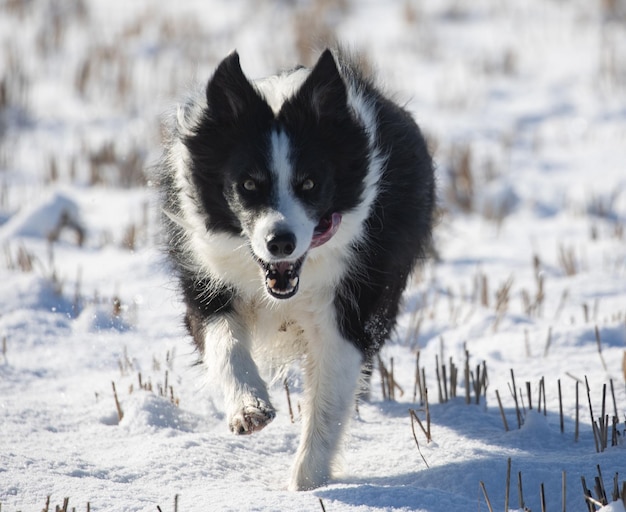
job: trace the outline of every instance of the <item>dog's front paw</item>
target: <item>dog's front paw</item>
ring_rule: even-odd
[[[262,429],[274,419],[276,414],[274,409],[269,403],[257,398],[251,398],[249,401],[242,404],[239,410],[230,415],[229,422],[230,429],[234,434],[241,435],[251,434]]]

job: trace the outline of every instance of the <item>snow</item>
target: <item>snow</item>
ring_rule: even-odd
[[[35,0],[0,4],[0,208],[0,340],[0,502],[3,511],[38,510],[70,498],[70,508],[98,510],[173,510],[176,495],[179,510],[313,510],[344,511],[386,510],[447,511],[487,510],[481,482],[495,511],[505,507],[507,460],[511,460],[510,510],[520,510],[516,479],[521,472],[526,507],[540,511],[540,485],[544,486],[547,511],[561,508],[563,472],[568,510],[586,510],[580,478],[593,490],[599,465],[609,496],[616,472],[621,486],[626,474],[626,393],[623,360],[626,347],[626,108],[626,28],[623,3],[548,0],[360,2],[182,2],[155,5],[151,2]],[[297,367],[288,378],[295,422],[291,422],[285,390],[278,383],[271,392],[279,415],[266,430],[244,438],[229,434],[220,401],[207,383],[182,324],[183,308],[160,248],[154,187],[131,173],[157,161],[160,141],[159,117],[196,81],[205,82],[218,60],[237,47],[246,73],[256,78],[316,57],[310,49],[329,32],[365,54],[387,89],[417,117],[436,155],[441,212],[434,239],[437,255],[411,281],[396,334],[380,355],[405,393],[384,401],[378,371],[373,375],[371,401],[359,404],[344,444],[343,471],[331,485],[309,492],[286,492],[287,477],[299,437],[297,405],[301,392]],[[596,418],[600,417],[606,384],[606,415],[620,417],[618,444],[596,453],[584,378]],[[417,348],[429,392],[432,441],[416,426],[417,450],[408,409],[425,422],[424,404],[412,401]],[[465,349],[473,372],[485,361],[489,385],[479,404],[465,404]],[[435,360],[459,367],[458,397],[439,404]],[[454,198],[465,150],[472,180],[469,209]],[[520,429],[510,390],[512,369],[526,409]],[[63,228],[52,244],[47,240],[64,216],[85,231],[80,245],[75,228]],[[537,411],[540,379],[544,378],[546,413]],[[509,431],[503,427],[495,391],[502,400]],[[558,387],[561,383],[564,433],[560,429]],[[602,511],[624,511],[624,505],[615,501]],[[119,420],[112,383],[124,414]],[[579,440],[575,440],[576,413],[580,418]],[[527,381],[534,409],[528,410]]]

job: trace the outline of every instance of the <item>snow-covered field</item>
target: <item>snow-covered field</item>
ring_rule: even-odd
[[[521,473],[525,506],[540,511],[542,484],[547,511],[561,510],[563,478],[568,511],[585,511],[581,476],[593,492],[599,465],[610,502],[615,474],[620,490],[626,479],[626,107],[626,5],[622,0],[330,1],[196,1],[157,3],[146,0],[5,0],[0,3],[0,503],[3,512],[42,510],[49,495],[51,511],[69,497],[69,510],[156,511],[184,510],[488,511],[481,481],[494,510],[504,510],[508,459],[512,460],[509,509],[520,510],[517,479]],[[428,136],[437,161],[441,214],[436,231],[436,258],[415,275],[397,333],[380,356],[398,384],[394,401],[384,400],[378,371],[374,375],[371,401],[360,404],[344,444],[343,473],[332,485],[310,492],[289,493],[284,488],[298,438],[299,378],[295,368],[288,382],[295,420],[292,424],[283,385],[272,390],[279,416],[267,429],[248,438],[229,434],[219,400],[207,385],[182,325],[182,307],[159,249],[155,190],[143,171],[159,157],[160,117],[194,82],[205,82],[218,60],[237,47],[245,71],[254,78],[315,58],[314,45],[333,35],[364,53],[388,89],[412,111]],[[428,386],[432,442],[416,424],[414,439],[409,408],[425,423],[425,405],[414,397],[416,352]],[[465,404],[465,349],[473,376],[485,362],[488,388],[478,404]],[[457,397],[439,404],[436,357],[450,375],[450,359],[459,369]],[[595,419],[608,415],[608,447],[596,450],[585,378]],[[513,369],[522,420],[519,427],[511,386]],[[542,378],[547,414],[536,412]],[[505,431],[495,391],[500,395],[509,430]],[[617,413],[616,446],[612,446],[612,418]],[[562,394],[563,433],[560,424],[558,383]],[[112,381],[124,416],[119,422]],[[616,502],[602,510],[624,511]]]

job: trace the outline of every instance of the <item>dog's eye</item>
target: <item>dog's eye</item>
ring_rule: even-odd
[[[307,179],[303,181],[300,187],[302,191],[308,191],[312,190],[315,186],[315,185],[314,181],[310,179]]]
[[[257,190],[257,186],[256,182],[252,179],[248,179],[243,182],[243,188],[247,191],[253,191]]]

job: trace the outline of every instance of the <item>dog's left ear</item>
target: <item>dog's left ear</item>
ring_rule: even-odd
[[[319,58],[312,70],[300,89],[300,93],[305,95],[313,108],[318,118],[335,117],[341,112],[345,112],[347,104],[347,92],[345,83],[339,71],[334,57],[330,50],[326,49]]]
[[[206,95],[210,113],[215,119],[222,122],[233,121],[240,117],[247,110],[262,102],[259,96],[241,69],[239,56],[237,52],[233,50],[218,66],[207,86]]]

